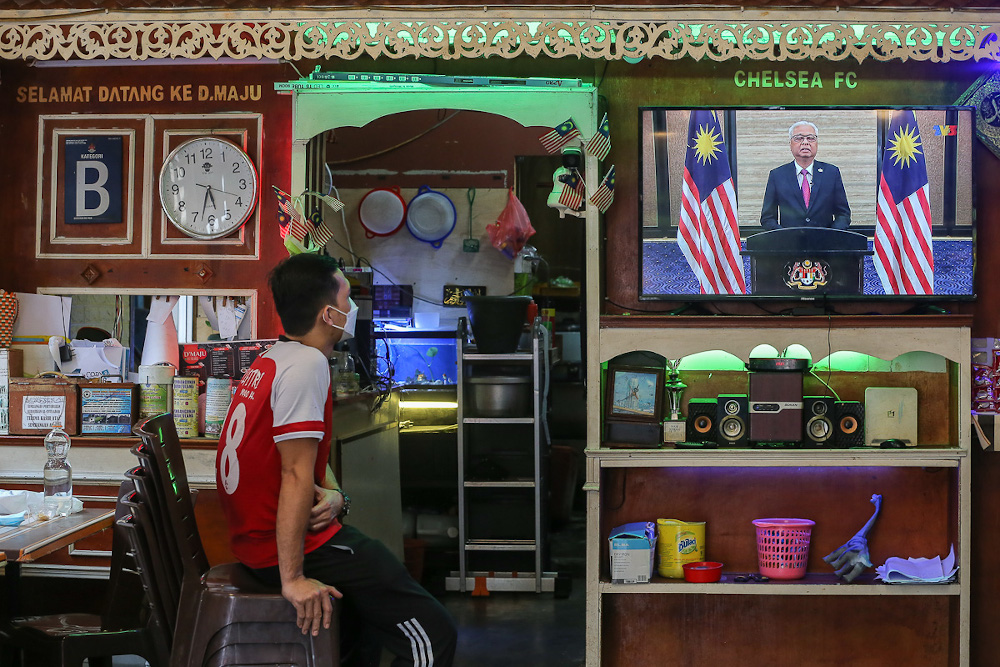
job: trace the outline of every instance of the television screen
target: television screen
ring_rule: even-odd
[[[972,144],[975,134],[972,106],[891,108],[690,108],[644,107],[639,110],[640,142],[641,298],[672,300],[730,297],[793,298],[969,299],[973,297],[974,223]]]

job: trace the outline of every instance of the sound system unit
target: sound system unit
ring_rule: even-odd
[[[686,424],[686,441],[697,443],[717,443],[717,419],[718,399],[693,398],[689,400]]]
[[[803,375],[799,372],[780,371],[772,372],[761,371],[749,373],[749,438],[750,442],[779,443],[798,443],[802,440],[803,420]]]
[[[860,447],[865,445],[864,434],[865,411],[862,403],[858,401],[835,401],[833,413],[834,442],[836,448],[843,448]]]
[[[731,447],[747,447],[749,443],[749,403],[747,394],[723,394],[718,396],[716,419],[717,441],[720,446]]]
[[[802,441],[805,448],[832,448],[836,446],[835,432],[834,427],[835,399],[827,396],[805,396],[803,400],[804,424]]]

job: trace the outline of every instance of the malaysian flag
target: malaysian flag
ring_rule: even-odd
[[[558,199],[558,203],[574,211],[579,210],[583,202],[583,198],[585,193],[585,185],[582,178],[575,168],[570,173],[559,177],[559,180],[563,182],[563,187]]]
[[[610,206],[614,199],[615,175],[615,166],[612,165],[596,192],[590,197],[590,201],[601,213],[605,213]]]
[[[329,240],[333,237],[333,233],[323,218],[321,210],[318,206],[310,216],[310,220],[313,224],[315,228],[310,231],[312,242],[316,245],[322,247],[326,245]]]
[[[325,221],[321,221],[311,233],[313,242],[320,246],[325,246],[333,237],[333,233]]]
[[[544,148],[550,153],[554,153],[575,139],[581,136],[579,129],[572,118],[569,118],[551,131],[539,138]]]
[[[934,294],[934,266],[931,233],[931,215],[929,203],[929,185],[919,130],[912,110],[897,110],[892,114],[887,135],[877,202],[877,221],[874,244],[874,264],[886,294]]]
[[[290,234],[297,241],[302,242],[309,231],[299,212],[295,208],[290,196],[276,186],[272,186],[275,192],[278,201],[279,211],[278,217],[279,227],[279,232],[283,239]]]
[[[605,114],[596,133],[585,145],[587,152],[599,160],[604,160],[611,148],[610,131],[607,114]]]
[[[678,233],[678,245],[699,282],[701,294],[744,294],[746,289],[740,246],[736,197],[730,168],[720,125],[715,112],[707,110],[691,111],[683,179],[681,209]]]

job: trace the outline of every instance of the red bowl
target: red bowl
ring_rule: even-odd
[[[718,582],[721,577],[723,564],[719,562],[695,562],[683,564],[684,577],[686,581],[694,583],[709,583]]]

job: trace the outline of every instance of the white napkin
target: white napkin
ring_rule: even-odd
[[[943,559],[938,556],[931,558],[907,558],[891,557],[887,559],[884,565],[876,567],[876,579],[880,579],[888,583],[908,583],[912,584],[949,582],[954,579],[958,568],[955,564],[954,546],[952,545],[948,556]]]

